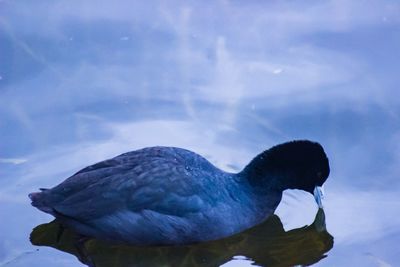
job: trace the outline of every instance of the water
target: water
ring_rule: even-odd
[[[268,254],[294,261],[284,263],[289,265],[314,263],[318,266],[398,266],[400,231],[399,169],[400,163],[400,109],[397,90],[400,35],[399,3],[395,1],[303,1],[287,2],[239,1],[195,2],[155,1],[150,3],[65,1],[18,1],[2,0],[0,7],[0,266],[83,266],[67,241],[75,234],[66,232],[60,244],[54,243],[54,224],[39,238],[29,240],[33,228],[44,229],[53,218],[31,207],[27,194],[41,187],[52,187],[83,167],[130,150],[156,145],[180,146],[198,152],[223,169],[237,172],[256,154],[273,145],[293,139],[312,139],[323,145],[330,159],[331,173],[325,185],[324,221],[311,195],[300,191],[287,191],[274,216],[253,233],[245,233],[233,240],[171,251],[140,251],[140,258],[134,248],[114,247],[100,242],[87,245],[90,253],[100,256],[95,261],[103,267],[120,255],[120,265],[160,259],[170,263],[233,266],[275,266]],[[317,251],[317,255],[310,255],[299,248]],[[303,246],[295,246],[303,239],[312,240]],[[314,244],[325,244],[317,250]],[[278,252],[270,248],[280,246]]]

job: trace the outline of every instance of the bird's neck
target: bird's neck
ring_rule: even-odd
[[[286,189],[290,189],[295,188],[294,182],[296,177],[291,170],[285,167],[284,162],[277,162],[274,160],[274,156],[268,149],[262,153],[256,156],[238,175],[242,180],[246,180],[249,184],[252,187],[256,190],[261,192],[264,191],[269,192],[274,191],[281,192]]]

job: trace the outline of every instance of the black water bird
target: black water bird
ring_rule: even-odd
[[[33,206],[56,217],[63,225],[85,236],[139,245],[182,245],[220,239],[240,232],[263,222],[274,212],[282,197],[282,192],[287,189],[301,189],[315,195],[317,201],[321,207],[319,187],[326,181],[329,174],[329,164],[328,159],[321,145],[317,143],[301,140],[278,145],[258,155],[239,173],[230,173],[220,170],[204,158],[193,152],[184,149],[172,147],[151,147],[129,152],[84,168],[55,187],[29,194]]]

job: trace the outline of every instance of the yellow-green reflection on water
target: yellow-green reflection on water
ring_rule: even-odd
[[[185,246],[142,247],[116,244],[98,240],[91,239],[80,245],[78,241],[81,237],[77,234],[67,229],[61,231],[62,227],[56,220],[46,224],[42,224],[34,228],[30,236],[32,244],[39,246],[48,246],[74,255],[84,264],[97,267],[116,266],[122,267],[129,266],[219,266],[227,262],[237,255],[244,256],[254,261],[254,264],[264,266],[280,266],[309,265],[320,261],[333,246],[333,238],[327,231],[325,223],[325,215],[323,210],[319,209],[312,224],[301,228],[285,231],[279,217],[275,214],[262,224],[225,239],[198,244]]]

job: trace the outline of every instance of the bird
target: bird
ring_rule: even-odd
[[[287,189],[300,189],[315,195],[318,205],[322,205],[320,200],[319,189],[327,179],[330,171],[328,158],[323,148],[319,143],[307,140],[294,140],[274,146],[264,151],[251,160],[241,171],[234,173],[223,171],[215,166],[205,158],[191,151],[182,148],[161,146],[148,147],[125,153],[82,169],[51,189],[40,188],[40,192],[29,193],[31,204],[38,209],[53,216],[63,225],[86,237],[144,246],[187,245],[221,239],[243,231],[264,222],[274,212],[281,200],[283,191]]]

